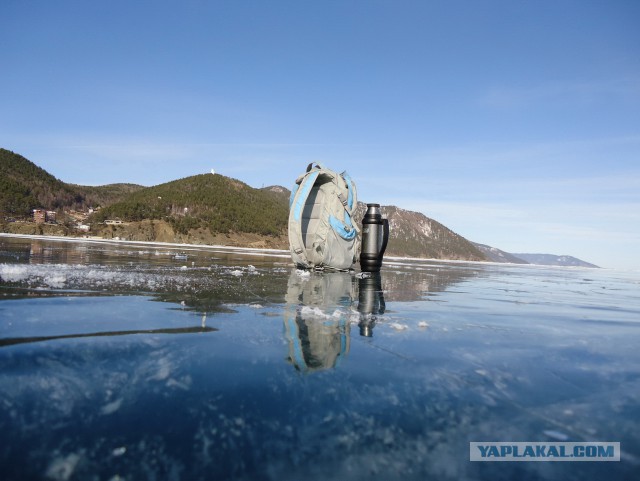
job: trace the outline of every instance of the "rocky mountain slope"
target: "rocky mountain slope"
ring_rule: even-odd
[[[482,261],[486,260],[485,256],[470,242],[438,222],[421,213],[407,210],[394,206],[381,206],[382,215],[389,219],[390,237],[387,249],[387,255],[425,258]],[[366,210],[366,204],[359,202],[354,220],[360,226]]]
[[[509,253],[501,250],[497,248],[482,244],[477,243],[473,243],[475,247],[483,253],[487,259],[493,262],[505,263],[524,264],[528,264],[528,262]]]

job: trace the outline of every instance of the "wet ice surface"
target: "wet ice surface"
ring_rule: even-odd
[[[35,241],[0,237],[0,470],[3,479],[265,479],[363,479],[636,479],[640,469],[640,280],[638,274],[594,270],[388,260],[380,278],[340,273],[303,273],[291,267],[287,256],[207,249],[177,250],[162,246]],[[469,441],[566,441],[621,441],[621,463],[469,463]]]

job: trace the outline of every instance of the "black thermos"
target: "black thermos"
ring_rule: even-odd
[[[381,268],[383,257],[387,244],[389,236],[389,227],[388,220],[382,218],[381,212],[379,204],[367,204],[367,211],[362,222],[363,226],[362,233],[362,245],[360,257],[361,270],[364,272],[379,272]]]

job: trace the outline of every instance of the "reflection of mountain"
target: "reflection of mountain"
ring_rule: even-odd
[[[229,304],[282,303],[306,305],[335,310],[357,300],[358,280],[348,273],[312,273],[309,279],[295,278],[301,299],[292,299],[292,281],[287,270],[273,266],[287,264],[289,259],[280,260],[269,255],[248,257],[236,252],[200,249],[187,251],[187,259],[175,260],[175,251],[163,246],[138,246],[126,244],[114,244],[2,238],[1,243],[0,275],[2,282],[12,287],[12,296],[54,296],[58,292],[66,292],[70,295],[139,294],[150,294],[159,301],[176,303],[200,312],[230,312]],[[477,263],[443,263],[432,261],[385,259],[382,274],[384,297],[387,302],[420,300],[431,293],[443,291],[453,285],[483,274],[490,266]]]
[[[181,272],[184,277],[179,278],[181,283],[178,289],[170,289],[155,294],[154,299],[163,302],[181,303],[187,308],[201,313],[232,312],[234,303],[240,305],[282,303],[287,281],[284,275],[261,274],[246,268],[236,268],[232,270],[222,266],[217,266],[209,271],[185,273]]]
[[[289,278],[286,296],[287,305],[284,314],[284,328],[289,347],[289,361],[300,371],[311,372],[335,367],[342,358],[349,352],[350,342],[350,310],[356,298],[356,285],[351,274],[343,272],[334,272],[302,274],[294,269]]]
[[[142,246],[85,242],[70,242],[47,240],[1,238],[0,243],[0,283],[11,287],[10,297],[49,297],[61,295],[72,296],[128,294],[152,295],[154,300],[182,304],[185,308],[203,312],[232,312],[227,304],[283,303],[287,282],[286,275],[273,275],[274,258],[267,255],[246,257],[236,252],[209,250],[188,250],[187,259],[175,259],[176,251],[163,246]],[[270,268],[269,274],[264,276],[264,267]],[[9,296],[0,290],[0,298]]]
[[[423,299],[431,293],[443,292],[451,286],[482,275],[486,272],[486,267],[482,265],[463,264],[459,265],[450,264],[444,265],[433,264],[429,265],[414,264],[399,269],[396,264],[383,269],[382,284],[385,300],[394,302],[413,301]]]

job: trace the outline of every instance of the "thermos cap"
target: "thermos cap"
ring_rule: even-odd
[[[367,224],[374,223],[378,224],[382,223],[382,218],[380,204],[374,203],[368,203],[366,212],[363,218],[363,224]]]

